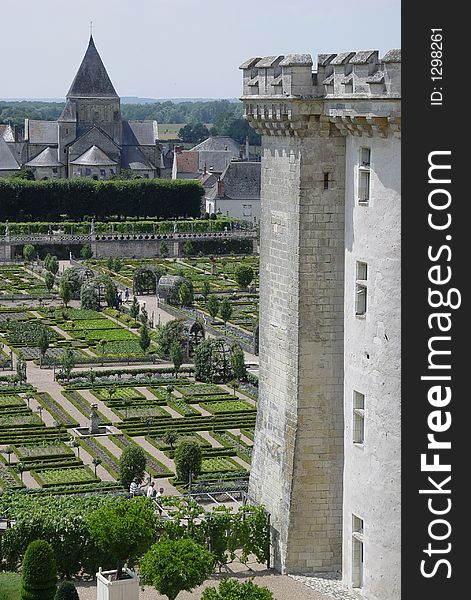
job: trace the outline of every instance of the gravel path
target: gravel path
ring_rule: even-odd
[[[239,573],[225,573],[220,576],[216,575],[190,593],[186,592],[181,592],[178,596],[178,600],[200,600],[203,590],[208,587],[215,587],[220,579],[225,576],[236,577],[240,582],[252,578],[257,585],[265,586],[273,592],[275,600],[331,600],[332,596],[327,596],[314,590],[300,582],[295,580],[291,577],[264,570],[264,571],[247,572]],[[80,600],[96,600],[97,595],[95,582],[85,583],[76,583]],[[154,588],[145,587],[139,591],[139,600],[167,600],[166,596],[158,594]]]

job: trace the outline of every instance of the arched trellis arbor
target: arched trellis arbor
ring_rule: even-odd
[[[118,302],[118,298],[117,287],[111,278],[106,275],[98,275],[89,279],[85,280],[81,287],[80,295],[81,307],[87,309],[99,310],[104,302],[110,307],[117,308]]]
[[[166,271],[164,268],[156,266],[142,266],[135,271],[133,275],[133,291],[135,295],[150,294],[156,294],[158,283],[161,277],[165,275]]]
[[[198,345],[205,340],[206,332],[203,324],[200,319],[196,319],[188,324],[188,355],[191,356],[193,355]]]

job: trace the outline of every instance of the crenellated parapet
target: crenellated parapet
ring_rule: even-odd
[[[240,65],[243,72],[243,100],[245,107],[245,116],[258,133],[266,135],[289,135],[303,137],[313,132],[327,136],[332,129],[344,135],[386,136],[391,135],[400,136],[401,50],[390,50],[381,59],[377,50],[332,54],[322,54],[318,56],[317,71],[312,72],[313,62],[310,54],[293,54],[251,58]]]

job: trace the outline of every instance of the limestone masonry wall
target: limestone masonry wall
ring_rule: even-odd
[[[399,600],[400,464],[400,174],[400,50],[391,50],[380,59],[377,50],[319,55],[315,74],[310,54],[250,58],[243,65],[243,98],[246,118],[262,136],[262,157],[260,275],[260,395],[249,494],[255,501],[264,503],[271,515],[273,562],[279,570],[292,573],[342,570],[344,581],[370,600]],[[366,314],[359,314],[357,279],[367,264]],[[364,395],[364,408],[353,398],[354,391]],[[358,438],[362,420],[364,424],[361,443]]]

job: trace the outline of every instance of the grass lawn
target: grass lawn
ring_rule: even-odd
[[[7,572],[1,573],[0,571],[0,600],[20,600],[20,575],[16,573]]]

